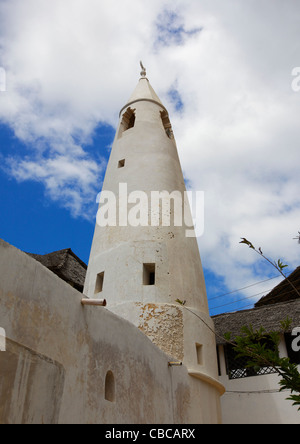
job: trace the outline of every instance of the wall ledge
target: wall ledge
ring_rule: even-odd
[[[219,392],[221,396],[224,395],[224,394],[226,391],[225,387],[216,379],[210,376],[205,373],[198,371],[200,370],[188,369],[188,374],[191,376],[201,380],[215,387]]]

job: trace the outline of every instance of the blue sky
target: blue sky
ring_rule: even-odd
[[[108,2],[73,0],[0,0],[0,69],[6,73],[6,91],[0,90],[0,178],[1,192],[0,237],[24,251],[43,253],[69,247],[87,263],[94,229],[97,194],[100,190],[120,110],[135,88],[139,75],[139,60],[143,60],[150,82],[169,111],[188,188],[205,192],[205,234],[198,240],[207,283],[208,296],[214,313],[249,306],[278,282],[272,280],[253,286],[256,282],[265,281],[277,274],[238,241],[245,236],[272,258],[281,258],[290,265],[289,272],[299,265],[299,246],[293,238],[300,228],[299,168],[298,164],[300,132],[300,93],[292,90],[292,70],[300,64],[300,5],[293,0],[273,0],[245,2],[217,0],[112,0]],[[230,304],[241,299],[238,305]]]
[[[18,182],[4,171],[2,167],[0,174],[0,186],[2,191],[0,195],[1,211],[0,216],[1,238],[22,250],[28,252],[40,254],[71,247],[74,252],[87,263],[94,229],[93,221],[80,217],[74,218],[67,209],[52,200],[45,195],[45,189],[42,183],[31,181]],[[13,152],[27,151],[27,147],[18,140],[7,126],[1,125],[0,130],[1,153],[4,157],[7,153],[11,156]],[[93,209],[96,213],[96,202]]]

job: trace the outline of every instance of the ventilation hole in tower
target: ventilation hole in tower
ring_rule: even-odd
[[[198,365],[203,365],[203,345],[196,343],[196,344],[197,361]]]
[[[160,112],[163,125],[164,128],[167,135],[170,139],[174,139],[174,136],[171,123],[169,119],[169,117],[167,111],[166,112],[165,110]]]
[[[143,267],[143,285],[152,286],[156,285],[155,284],[156,278],[156,267],[154,263],[150,263],[152,264],[144,264]]]
[[[118,162],[118,168],[121,169],[119,168],[124,168],[125,166],[125,159],[121,160]]]
[[[115,402],[115,380],[114,375],[112,371],[108,371],[106,375],[105,382],[105,400],[109,401],[110,402]]]
[[[103,291],[104,276],[104,272],[97,274],[95,289],[95,294],[97,294]]]
[[[128,127],[127,129],[133,128],[135,124],[135,115],[133,111],[130,117],[129,124],[128,122]]]

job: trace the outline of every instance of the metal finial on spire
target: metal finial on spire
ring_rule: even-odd
[[[147,77],[146,76],[146,69],[143,65],[142,61],[140,61],[140,65],[142,69],[141,73],[140,73],[143,78]]]

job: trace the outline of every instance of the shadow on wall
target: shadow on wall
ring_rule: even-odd
[[[65,373],[63,367],[58,363],[27,348],[8,339],[6,339],[6,352],[0,353],[0,424],[22,424],[26,423],[37,424],[57,424],[58,420],[64,384]]]

